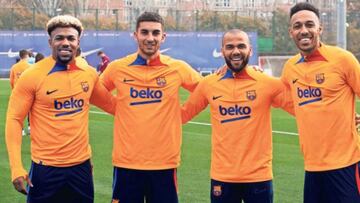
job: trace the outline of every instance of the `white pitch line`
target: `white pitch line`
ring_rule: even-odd
[[[298,133],[289,132],[281,131],[276,131],[274,130],[271,132],[280,134],[293,135],[298,135]]]
[[[111,115],[105,112],[93,111],[88,111],[91,113],[98,114],[107,115]]]
[[[281,131],[276,131],[274,130],[271,132],[275,133],[289,135],[298,135],[298,133],[289,132]],[[211,124],[209,123],[197,122],[191,121],[187,123],[190,123],[188,124],[202,125],[207,126],[211,126]],[[100,114],[105,115],[111,115],[105,112],[94,111],[90,111],[90,113]]]
[[[206,123],[198,122],[190,121],[187,123],[192,124],[201,125],[210,126],[212,125],[210,123]]]

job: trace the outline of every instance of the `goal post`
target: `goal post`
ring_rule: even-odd
[[[282,72],[283,67],[286,61],[291,57],[293,56],[289,55],[281,55],[277,56],[271,55],[273,56],[259,56],[258,61],[259,59],[259,67],[264,70],[264,72],[272,76],[276,77],[280,77]]]

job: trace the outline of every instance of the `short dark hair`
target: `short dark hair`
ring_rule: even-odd
[[[76,57],[81,55],[82,51],[80,47],[76,50]]]
[[[45,56],[43,54],[39,53],[37,53],[35,57],[35,63],[45,58]]]
[[[301,2],[296,4],[291,8],[290,13],[290,18],[296,13],[303,10],[307,10],[312,12],[316,14],[316,16],[320,19],[319,9],[317,8],[313,5],[307,2]]]
[[[19,57],[22,59],[26,57],[27,56],[29,56],[29,52],[27,50],[23,49],[24,50],[20,50],[19,53]]]
[[[162,28],[164,28],[164,21],[162,17],[157,13],[153,12],[145,12],[143,13],[137,18],[136,23],[136,30],[138,29],[141,22],[156,22],[161,24]]]
[[[102,51],[98,51],[97,54],[99,56],[105,52]]]

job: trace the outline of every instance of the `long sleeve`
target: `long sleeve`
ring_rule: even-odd
[[[273,88],[275,88],[275,93],[272,102],[272,106],[277,108],[281,108],[290,114],[294,116],[295,115],[294,108],[293,99],[292,101],[291,93],[290,89],[280,80],[277,79],[275,84],[274,82],[274,84]]]
[[[23,122],[31,107],[33,102],[35,93],[34,84],[31,80],[24,75],[18,81],[16,86],[13,90],[10,97],[8,106],[6,122],[6,132],[5,139],[9,157],[11,172],[11,179],[13,180],[21,176],[26,176],[27,174],[26,170],[23,167],[21,158],[22,130]]]
[[[100,79],[101,82],[105,88],[109,91],[111,91],[115,89],[115,86],[112,79],[113,78],[112,75],[112,70],[115,69],[115,63],[110,63],[103,73],[101,74]]]
[[[115,114],[116,104],[116,97],[114,96],[107,90],[99,79],[97,79],[90,99],[90,103],[100,108],[106,112],[113,115]]]
[[[191,94],[187,101],[184,103],[181,109],[182,123],[184,124],[186,123],[203,110],[207,107],[208,103],[208,101],[204,93],[202,92],[204,92],[203,87],[204,89],[204,81],[201,81],[199,84]]]
[[[342,67],[344,68],[344,70],[345,76],[349,85],[353,90],[358,97],[360,97],[360,65],[356,58],[349,52],[345,52],[342,60],[344,64]]]
[[[9,78],[11,89],[15,88],[14,87],[14,84],[15,76],[13,68],[10,70],[10,74]]]
[[[183,67],[179,73],[180,73],[182,80],[182,87],[186,89],[191,92],[195,89],[201,79],[201,77],[199,73],[194,70],[191,66],[184,62],[180,63]]]

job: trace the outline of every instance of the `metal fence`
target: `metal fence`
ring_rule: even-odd
[[[136,18],[142,12],[139,8],[131,8],[117,9],[89,9],[83,10],[75,9],[59,9],[46,12],[49,14],[40,13],[36,8],[0,8],[0,30],[39,30],[43,29],[47,21],[51,16],[63,14],[68,14],[79,18],[83,23],[86,29],[91,30],[119,30],[123,31],[134,30]],[[252,30],[259,28],[257,25],[261,24],[260,28],[264,29],[271,22],[271,18],[265,19],[255,15],[257,14],[245,16],[243,11],[214,11],[202,10],[196,11],[182,10],[154,8],[150,10],[160,13],[164,18],[166,26],[166,30],[175,31],[222,31],[227,29],[232,26],[234,27],[241,24],[247,23]]]
[[[291,41],[288,37],[288,13],[277,10],[264,15],[260,12],[254,12],[243,10],[230,11],[188,10],[179,10],[172,8],[154,8],[149,10],[157,12],[164,18],[166,31],[181,31],[190,32],[199,31],[222,32],[232,28],[240,28],[248,32],[258,32],[259,40],[266,39],[261,42],[270,42],[264,46],[270,46],[270,48],[259,47],[260,52],[271,53],[279,53],[292,52],[295,50]],[[54,15],[67,14],[78,17],[82,22],[86,30],[105,31],[134,31],[136,19],[143,11],[138,8],[130,7],[119,9],[83,9],[75,8],[53,9],[41,11],[37,8],[31,8],[17,7],[15,8],[0,8],[0,30],[24,31],[39,30],[44,30],[47,21]],[[322,36],[322,40],[329,44],[336,44],[336,12],[322,12],[321,19],[325,28]],[[357,43],[357,38],[352,37],[356,34],[348,35],[348,46]],[[348,19],[357,19],[358,12],[348,12]],[[360,53],[360,49],[356,48],[351,50],[356,54]]]

